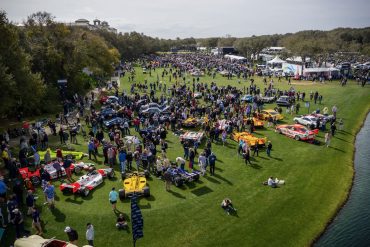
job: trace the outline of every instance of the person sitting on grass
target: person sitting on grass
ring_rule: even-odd
[[[117,229],[122,230],[120,229],[125,229],[129,226],[128,225],[123,215],[124,214],[119,214],[118,219],[117,217],[116,225]]]
[[[233,208],[232,201],[228,198],[226,198],[222,201],[221,206],[225,211],[229,216],[230,214],[231,213],[237,211],[234,207]]]
[[[267,185],[273,188],[276,188],[277,186],[277,181],[273,179],[272,175],[271,177],[269,177],[267,181]]]

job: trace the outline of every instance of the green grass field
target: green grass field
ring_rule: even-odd
[[[335,104],[338,108],[338,117],[344,119],[344,131],[339,132],[333,139],[330,148],[296,141],[276,133],[271,129],[257,130],[257,136],[267,136],[273,143],[272,157],[268,158],[264,150],[260,151],[260,156],[252,158],[253,166],[246,166],[243,160],[237,156],[236,142],[229,140],[226,146],[213,144],[212,148],[217,157],[216,176],[212,177],[207,175],[198,182],[186,185],[181,188],[172,187],[172,192],[165,192],[164,182],[154,177],[148,180],[152,195],[149,199],[143,198],[139,201],[144,220],[144,237],[136,242],[138,246],[307,246],[324,228],[327,223],[345,199],[350,188],[353,171],[352,160],[355,135],[370,108],[370,86],[362,88],[352,81],[345,87],[341,87],[338,82],[328,82],[324,85],[292,81],[296,90],[308,92],[318,90],[323,96],[322,105],[311,106],[311,111],[326,106],[330,109]],[[108,200],[108,194],[112,187],[120,188],[122,181],[118,178],[114,181],[105,180],[102,186],[96,189],[86,198],[62,195],[59,191],[55,210],[50,210],[45,206],[41,206],[43,202],[42,195],[37,202],[42,210],[41,216],[44,222],[45,237],[55,237],[61,239],[68,239],[63,229],[68,225],[77,230],[80,235],[79,245],[88,244],[85,240],[85,227],[87,222],[91,222],[95,227],[95,246],[132,246],[132,236],[130,231],[117,231],[114,225],[116,217]],[[169,132],[167,139],[169,144],[169,157],[173,160],[178,156],[182,156],[183,152],[178,137]],[[224,197],[230,197],[238,211],[236,216],[227,216],[219,206]],[[286,184],[275,190],[261,184],[270,176],[278,177],[285,180]],[[215,80],[219,85],[249,86],[249,82],[243,81],[238,85],[237,79],[230,81],[218,75]],[[141,69],[137,68],[136,81],[143,82],[146,77],[148,82],[156,80],[158,69],[151,76],[142,74]],[[118,209],[130,218],[130,201],[118,202]],[[121,79],[121,88],[129,91],[130,85],[127,77]],[[8,246],[12,241],[14,236],[8,231],[5,236],[4,246]],[[275,87],[286,89],[290,88],[284,80],[280,83],[275,83]],[[87,151],[86,143],[75,146],[77,150]],[[284,114],[286,123],[292,123],[293,116]],[[255,77],[256,83],[263,89],[262,78]],[[200,81],[210,83],[213,79],[203,76]],[[323,141],[324,133],[319,133],[318,140]],[[307,109],[302,107],[300,113],[306,113]],[[57,139],[52,138],[51,143],[57,144]],[[53,184],[58,188],[60,181]],[[275,107],[275,103],[266,107]]]

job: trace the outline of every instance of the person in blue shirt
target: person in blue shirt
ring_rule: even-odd
[[[91,155],[93,155],[96,161],[97,159],[95,151],[95,147],[94,142],[93,140],[90,140],[88,144],[88,148],[89,160],[91,160]]]
[[[2,176],[0,176],[0,201],[5,201],[6,195],[6,191],[7,193],[8,188],[5,183],[4,181],[4,177]]]
[[[118,198],[118,193],[115,191],[115,187],[113,187],[109,194],[109,200],[112,206],[112,210],[114,211],[118,210],[116,209],[116,205]]]
[[[125,171],[126,159],[126,155],[127,155],[125,150],[123,149],[121,149],[118,156],[120,164],[121,169],[121,173],[124,173]]]
[[[49,182],[44,190],[44,192],[46,196],[47,202],[51,208],[54,208],[55,206],[55,202],[54,198],[55,194],[55,189],[53,185]]]
[[[215,165],[216,159],[216,155],[212,152],[208,157],[208,162],[210,166],[210,172],[211,176],[213,176],[215,171]]]

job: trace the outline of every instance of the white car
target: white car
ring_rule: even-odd
[[[14,244],[14,247],[53,247],[57,246],[68,247],[77,247],[76,245],[66,242],[62,240],[58,240],[53,238],[51,239],[45,239],[38,235],[30,235],[32,236],[17,239]],[[82,247],[90,247],[90,245],[85,245]]]
[[[111,168],[102,168],[104,169],[93,170],[85,175],[81,176],[76,182],[70,183],[63,183],[60,185],[60,189],[62,192],[77,193],[87,197],[91,190],[92,190],[102,183],[105,177],[112,178],[115,176],[114,170]]]
[[[202,132],[185,132],[184,134],[180,135],[180,139],[183,141],[184,140],[196,141],[200,143],[204,136],[204,133]]]
[[[314,125],[312,126],[316,126],[317,120],[318,119],[314,116],[308,115],[304,115],[302,116],[298,116],[293,119],[295,122],[301,124],[305,126],[309,126],[307,127]]]

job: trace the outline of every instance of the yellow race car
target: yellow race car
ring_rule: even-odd
[[[267,110],[262,110],[261,113],[257,114],[257,118],[263,120],[268,120],[270,116],[271,117],[274,118],[275,116],[276,120],[282,120],[284,117],[280,114],[274,110],[272,109],[265,109]]]
[[[189,117],[191,118],[187,118],[187,119],[182,121],[182,126],[185,127],[195,127],[199,124],[199,120],[196,118]]]
[[[263,128],[264,126],[264,122],[261,120],[255,117],[254,117],[251,119],[245,118],[243,119],[244,123],[247,123],[248,120],[253,120],[254,126],[256,128]]]
[[[123,182],[123,189],[119,189],[119,198],[122,200],[134,194],[142,195],[142,196],[146,197],[150,197],[150,190],[148,186],[147,187],[146,177],[144,172],[132,172],[134,173],[127,174],[126,177]]]
[[[254,136],[248,132],[234,132],[233,134],[232,132],[231,138],[235,141],[239,142],[241,140],[245,141],[250,147],[257,145],[261,145],[264,146],[267,141],[267,139],[266,137],[260,138]]]
[[[70,156],[74,159],[79,160],[83,158],[83,157],[88,155],[84,153],[76,151],[62,150],[63,157]],[[52,160],[56,159],[56,150],[54,151],[50,150],[50,155]],[[44,156],[46,152],[47,151],[39,151],[39,153],[41,160],[44,160]]]

